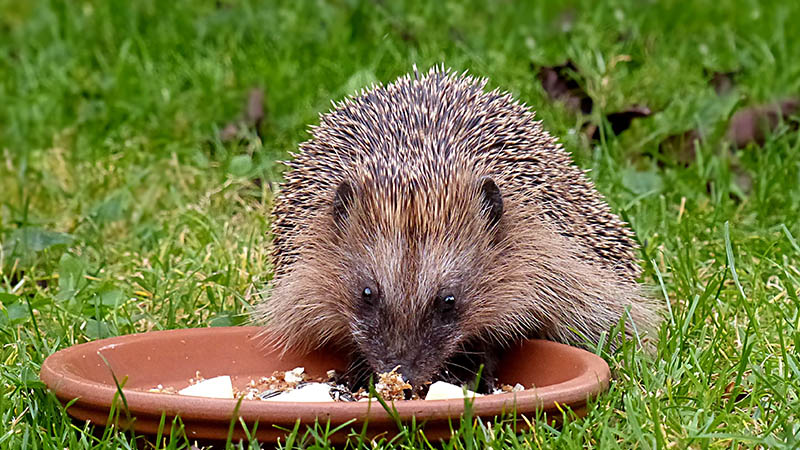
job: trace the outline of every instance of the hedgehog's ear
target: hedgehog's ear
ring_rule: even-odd
[[[354,191],[351,185],[346,181],[342,181],[337,188],[333,201],[333,217],[336,224],[339,228],[342,228],[352,205],[354,196]]]
[[[503,200],[500,190],[492,178],[488,176],[480,178],[480,192],[482,204],[488,218],[490,227],[495,227],[501,218],[503,213]]]

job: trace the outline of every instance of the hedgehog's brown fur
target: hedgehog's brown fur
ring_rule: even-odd
[[[657,306],[643,295],[635,280],[640,274],[631,232],[613,213],[590,181],[527,108],[502,91],[484,92],[485,81],[435,68],[425,75],[406,76],[385,87],[376,87],[334,106],[295,155],[275,204],[273,220],[275,278],[271,297],[259,307],[259,315],[275,339],[286,347],[312,348],[328,343],[349,351],[372,371],[391,370],[396,364],[410,381],[420,383],[463,368],[467,374],[483,362],[490,373],[499,348],[525,337],[541,337],[569,343],[595,342],[629,311],[639,332],[652,332],[659,318]],[[503,213],[497,215],[490,198],[492,186],[499,188]],[[366,285],[380,292],[379,301],[360,295]],[[444,295],[454,295],[456,307],[441,307]]]

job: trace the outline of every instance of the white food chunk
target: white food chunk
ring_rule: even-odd
[[[284,381],[288,383],[298,383],[304,380],[303,379],[304,367],[298,367],[290,371],[286,371],[284,374]]]
[[[425,399],[428,400],[457,399],[461,399],[465,397],[464,388],[448,383],[440,381],[437,381],[430,386],[428,393]],[[467,389],[466,394],[470,398],[475,397],[480,397],[481,395]]]
[[[204,397],[233,399],[233,389],[230,376],[219,376],[209,379],[208,379],[180,390],[178,393],[182,395]]]
[[[299,388],[287,391],[284,392],[276,396],[264,399],[266,401],[295,402],[332,402],[334,401],[330,394],[331,386],[324,383],[310,383]]]

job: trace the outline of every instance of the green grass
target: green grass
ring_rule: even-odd
[[[42,359],[58,349],[97,338],[158,329],[241,324],[270,276],[268,222],[273,186],[281,179],[279,161],[307,137],[307,127],[335,101],[374,81],[388,82],[411,69],[440,63],[486,77],[532,106],[593,178],[615,208],[636,230],[646,271],[643,279],[669,298],[670,308],[655,358],[644,356],[631,342],[615,354],[603,353],[615,374],[610,391],[595,402],[587,417],[554,429],[540,423],[530,432],[516,435],[501,426],[465,420],[444,448],[519,447],[546,448],[795,448],[800,445],[800,223],[800,133],[782,123],[763,145],[732,151],[723,139],[726,120],[737,107],[800,94],[800,2],[747,1],[581,2],[494,3],[341,1],[325,2],[0,1],[0,275],[0,448],[127,448],[135,445],[130,436],[73,423],[37,378]],[[592,119],[637,102],[656,111],[619,136],[591,144],[581,137],[579,118],[546,96],[531,66],[558,64],[574,60],[596,105]],[[243,127],[234,142],[221,142],[218,131],[240,114],[250,88],[266,90],[266,114],[259,134]],[[669,135],[700,127],[708,132],[688,168],[659,153],[658,143]],[[718,97],[708,82],[713,71],[736,71],[736,92]],[[385,447],[428,448],[421,434],[410,432]],[[327,447],[325,442],[299,430],[294,444]],[[159,442],[158,447],[185,448],[188,441],[180,437]]]

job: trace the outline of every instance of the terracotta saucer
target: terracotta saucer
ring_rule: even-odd
[[[78,345],[57,352],[46,359],[41,370],[41,378],[64,404],[77,399],[67,410],[73,417],[103,426],[108,423],[109,412],[117,390],[112,375],[112,370],[120,382],[124,381],[123,391],[135,431],[156,435],[163,412],[166,416],[166,433],[174,415],[179,415],[191,439],[226,439],[237,400],[196,397],[146,392],[159,384],[182,389],[198,371],[206,378],[230,374],[235,388],[242,388],[253,379],[301,366],[312,376],[322,376],[332,368],[341,371],[346,362],[334,353],[321,350],[305,355],[287,353],[281,358],[274,352],[263,348],[256,327],[230,327],[169,330],[116,337]],[[476,397],[473,406],[474,415],[488,418],[516,412],[519,427],[525,427],[521,416],[533,417],[537,409],[546,414],[549,420],[561,418],[560,408],[568,407],[580,416],[584,415],[586,401],[607,389],[610,375],[608,366],[602,358],[580,349],[548,341],[528,340],[508,352],[498,374],[499,382],[537,387],[513,393]],[[361,431],[363,422],[368,419],[368,436],[397,433],[396,421],[376,402],[297,403],[244,400],[237,413],[250,427],[258,422],[257,435],[260,441],[274,441],[285,434],[279,427],[292,429],[298,419],[304,424],[330,421],[331,428],[356,419],[330,440],[343,443],[351,430]],[[416,424],[424,423],[425,435],[432,440],[450,437],[450,419],[457,419],[464,410],[464,400],[396,401],[394,405],[402,421],[416,417]],[[245,438],[244,430],[237,423],[234,438]],[[125,413],[120,413],[118,426],[128,426]]]

